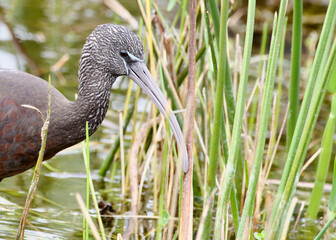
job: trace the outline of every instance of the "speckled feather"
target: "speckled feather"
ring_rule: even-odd
[[[109,104],[110,90],[117,76],[128,74],[123,60],[119,56],[121,50],[125,50],[142,60],[144,50],[138,37],[125,27],[109,24],[105,24],[97,27],[88,38],[83,48],[79,68],[79,88],[78,99],[73,102],[68,100],[55,88],[51,87],[51,120],[49,126],[44,160],[49,159],[58,152],[85,139],[85,122],[88,121],[90,135],[94,133],[103,120]],[[42,79],[20,71],[6,70],[0,70],[0,180],[27,170],[35,165],[40,147],[41,140],[40,135],[43,122],[40,115],[36,110],[23,107],[22,104],[31,105],[39,109],[45,117],[47,111],[48,83]]]

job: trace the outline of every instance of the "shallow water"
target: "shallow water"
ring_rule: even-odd
[[[15,69],[26,71],[35,74],[39,73],[42,78],[47,79],[51,74],[52,84],[67,97],[73,100],[77,91],[77,72],[81,49],[87,37],[97,25],[110,22],[127,25],[118,16],[99,1],[92,0],[88,1],[81,0],[75,1],[8,1],[0,1],[0,6],[5,14],[6,23],[0,20],[0,68]],[[85,200],[86,186],[86,174],[82,154],[82,145],[79,144],[62,152],[47,163],[57,171],[43,167],[36,194],[31,206],[25,233],[25,239],[82,239],[82,215],[75,197],[77,191]],[[123,110],[125,95],[125,91],[128,87],[128,79],[119,79],[114,85],[111,98],[112,104],[107,115],[106,119],[98,131],[90,138],[91,166],[93,177],[97,189],[106,184],[116,185],[107,195],[114,195],[110,198],[118,209],[121,203],[119,190],[120,178],[103,181],[98,178],[97,171],[119,131],[118,126],[118,111]],[[22,174],[3,180],[0,185],[0,239],[14,239],[32,176],[32,169]],[[69,60],[65,62],[60,71],[52,72],[52,66],[65,55],[69,55]],[[136,2],[130,0],[122,2],[129,7],[132,14],[137,15],[138,8]],[[19,42],[20,48],[13,43],[13,38],[9,29],[13,29],[16,37]],[[138,111],[145,110],[147,100],[144,96]],[[125,139],[127,147],[127,134]],[[34,70],[37,65],[38,71]]]

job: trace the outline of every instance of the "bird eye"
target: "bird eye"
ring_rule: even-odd
[[[128,56],[128,55],[127,51],[123,50],[120,51],[120,56],[124,58]]]

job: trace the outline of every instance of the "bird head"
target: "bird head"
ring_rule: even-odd
[[[128,75],[130,71],[131,65],[135,62],[143,62],[144,49],[140,40],[136,34],[135,34],[127,28],[123,26],[111,24],[103,24],[96,27],[87,39],[83,49],[81,62],[87,60],[96,67],[94,68],[101,72],[110,74],[117,77],[123,75]]]
[[[148,69],[143,59],[144,51],[141,41],[132,31],[123,26],[109,24],[105,24],[97,27],[88,38],[83,49],[79,72],[85,72],[85,66],[91,66],[91,71],[98,72],[104,75],[108,75],[116,77],[123,75],[125,75],[132,79],[150,98],[165,117],[168,118],[173,132],[179,146],[182,151],[183,157],[182,165],[184,172],[188,171],[188,158],[182,132],[177,121],[175,116],[162,92],[156,83]]]

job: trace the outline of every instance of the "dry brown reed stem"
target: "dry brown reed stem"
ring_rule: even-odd
[[[30,189],[33,189],[28,192],[28,193],[24,209],[22,216],[21,216],[19,228],[17,234],[16,239],[20,239],[23,240],[24,238],[24,233],[26,222],[26,221],[31,203],[34,197],[34,194],[37,188],[37,186],[39,179],[40,172],[42,168],[42,161],[35,167],[35,171],[37,171],[35,180],[33,180]],[[46,136],[45,133],[46,129],[47,130],[49,123],[49,117],[47,121],[46,120],[42,128],[42,143],[44,140]],[[44,151],[44,150],[43,149],[42,157],[43,159]]]
[[[169,213],[170,215],[170,219],[168,224],[168,228],[167,239],[173,239],[173,233],[175,225],[174,221],[171,219],[175,217],[176,213],[177,204],[178,200],[179,186],[181,175],[182,168],[181,164],[178,164],[178,166],[176,166],[174,175],[173,179],[173,183],[171,193],[171,201]]]
[[[179,239],[192,240],[193,207],[193,194],[192,187],[193,165],[193,148],[194,130],[195,108],[195,74],[196,52],[196,0],[190,0],[190,33],[188,50],[189,54],[188,71],[188,85],[187,94],[186,111],[186,115],[184,127],[186,131],[186,144],[188,153],[189,167],[189,171],[184,174],[183,182],[182,187],[182,196],[181,213],[179,235]]]
[[[275,158],[276,150],[277,150],[280,143],[281,137],[283,132],[285,128],[287,118],[289,109],[289,105],[287,105],[287,108],[285,114],[283,118],[283,122],[278,135],[278,139],[277,140],[271,157],[269,162],[266,163],[268,164],[265,164],[265,172],[264,177],[264,181],[265,183],[269,175],[273,162]],[[266,160],[268,161],[268,159]]]
[[[101,240],[101,238],[97,229],[94,222],[91,217],[82,198],[81,199],[81,195],[77,192],[75,195],[77,201],[83,214],[85,218],[88,223],[89,226],[92,233],[92,234],[96,240]]]
[[[273,197],[273,193],[269,191],[267,191],[266,194],[265,198],[264,211],[266,212],[265,223],[265,229],[267,228],[268,222],[271,216],[273,205],[274,198]]]
[[[256,204],[254,212],[254,222],[257,223],[259,218],[260,210],[260,206],[262,198],[262,194],[265,182],[265,172],[267,168],[271,153],[273,150],[273,148],[275,152],[276,150],[270,141],[268,148],[264,165],[261,166],[261,170],[259,176],[258,184],[256,192]],[[276,115],[276,104],[277,100],[276,93],[274,93],[273,102],[272,115],[271,122],[270,127],[271,125],[270,135],[270,139],[275,139],[275,135],[277,131],[278,130],[274,128],[275,124],[274,123]]]
[[[292,229],[292,232],[296,233],[294,232],[296,232],[296,228],[298,224],[300,219],[301,219],[301,216],[303,212],[304,208],[306,204],[306,202],[304,201],[302,201],[301,204],[299,211],[299,213],[297,215],[296,220]]]
[[[262,198],[262,194],[264,189],[264,187],[268,178],[271,167],[275,158],[275,155],[277,151],[280,141],[282,135],[285,128],[289,106],[288,104],[285,114],[283,118],[283,122],[280,129],[277,140],[275,144],[272,149],[272,153],[271,157],[266,157],[265,163],[263,169],[261,173],[261,177],[259,178],[260,184],[258,184],[258,189],[256,199],[256,203],[254,216],[256,223],[259,216],[259,212],[261,205]],[[274,105],[274,107],[272,116],[275,117],[275,108],[276,108],[275,103]],[[272,132],[276,132],[277,130],[278,129],[273,129],[271,130],[271,134],[272,136]],[[276,102],[276,97],[274,97],[274,103]]]
[[[135,30],[137,30],[139,27],[138,21],[133,17],[127,9],[116,0],[103,0],[104,4],[108,7],[118,15],[126,21],[128,22],[131,27]]]
[[[203,209],[198,228],[197,234],[195,239],[197,240],[201,240],[202,238],[202,236],[204,225],[205,220],[211,205],[214,199],[215,193],[217,192],[217,188],[214,188],[209,197]]]
[[[139,151],[146,137],[149,130],[153,125],[154,119],[152,119],[141,126],[141,128],[137,134],[135,139],[132,145],[129,163],[129,176],[130,180],[131,200],[131,212],[133,216],[138,214],[138,187],[139,187],[138,182],[138,174],[139,174],[137,161],[138,162]],[[123,235],[123,239],[129,239],[134,232],[137,226],[137,218],[131,218],[129,222],[126,230]],[[160,117],[156,117],[156,121],[159,121]]]
[[[279,145],[280,139],[282,135],[287,117],[288,110],[288,106],[287,108],[282,125],[280,131],[278,135],[278,138],[274,146],[268,148],[268,150],[264,166],[262,173],[262,177],[260,179],[260,183],[258,186],[258,190],[257,194],[255,212],[254,216],[255,220],[255,222],[259,215],[259,210],[261,202],[262,194],[263,190],[271,168],[275,155],[276,152]],[[272,124],[271,135],[270,139],[274,138],[275,140],[275,135],[277,132],[277,128],[276,130],[273,126],[274,126],[273,122],[276,117],[276,101],[277,99],[275,95],[274,98],[273,108],[272,115]]]
[[[59,60],[54,64],[50,67],[51,71],[56,72],[56,71],[60,71],[60,69],[65,65],[63,64],[67,63],[70,58],[70,57],[69,53],[65,53],[67,54],[63,54],[61,58],[59,58]]]
[[[263,95],[265,87],[266,68],[266,62],[263,63],[263,68],[259,84],[258,101],[257,116],[255,129],[255,133],[257,133],[259,132],[260,124],[261,110]],[[257,146],[258,140],[257,135],[254,140],[254,145]]]
[[[287,239],[287,235],[292,216],[294,212],[294,210],[298,201],[298,198],[296,197],[294,197],[290,204],[288,211],[286,215],[286,220],[285,220],[283,229],[281,235],[280,240],[285,240]]]
[[[322,150],[322,148],[319,148],[306,162],[302,168],[300,174],[301,175],[311,164],[320,154]]]
[[[176,80],[177,79],[175,67],[175,58],[174,45],[174,41],[173,36],[169,35],[167,35],[165,29],[164,24],[163,24],[161,19],[158,14],[155,14],[152,20],[153,25],[155,25],[158,33],[160,36],[160,45],[165,47],[163,48],[162,46],[162,54],[165,56],[160,60],[162,61],[162,65],[167,66],[167,68],[171,74],[172,81],[176,88],[177,83]]]
[[[174,86],[173,81],[170,75],[170,73],[167,67],[168,66],[162,65],[162,68],[166,77],[175,99],[180,109],[183,109],[182,104],[179,97],[175,87]],[[146,26],[148,26],[151,24],[147,20],[146,14],[143,6],[141,2],[141,0],[137,0],[138,6]],[[161,50],[157,43],[155,38],[153,36],[152,41],[152,43],[154,47],[159,59],[163,59],[161,52]],[[152,34],[152,32],[147,33],[150,34]]]
[[[242,131],[241,135],[242,139],[242,145],[244,148],[243,152],[244,154],[244,159],[248,159],[249,157],[254,156],[255,148],[253,145],[253,141],[251,136],[249,134],[247,122],[247,111],[248,107],[246,104],[245,109],[245,111],[243,117]],[[243,209],[244,203],[245,198],[247,189],[246,184],[247,186],[245,170],[243,173],[241,188],[240,203],[240,208],[238,209]]]
[[[165,204],[165,208],[168,209],[170,208],[172,195],[172,190],[174,182],[174,161],[173,157],[170,157],[170,159],[168,167],[169,171],[168,178],[168,187],[166,191]]]
[[[67,81],[62,72],[61,69],[64,65],[65,64],[67,63],[70,58],[70,54],[69,53],[65,53],[57,62],[50,67],[50,70],[55,73],[56,76],[59,81],[62,85],[66,85]]]

